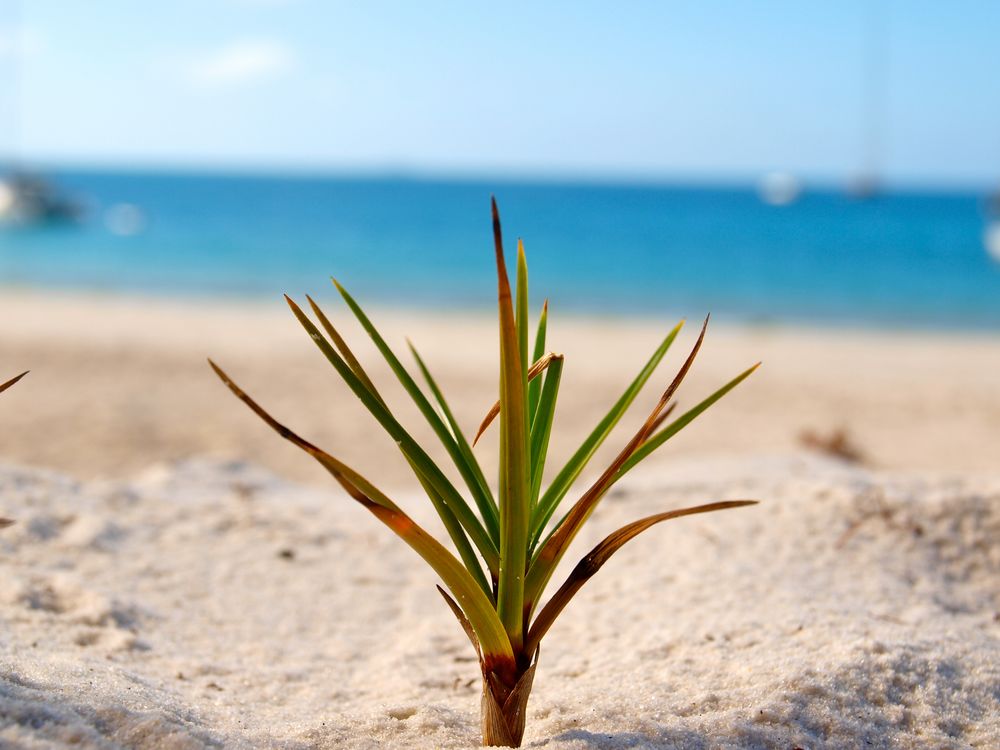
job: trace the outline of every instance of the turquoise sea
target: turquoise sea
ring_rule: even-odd
[[[0,285],[191,295],[269,295],[324,291],[332,274],[363,299],[400,306],[489,307],[495,296],[488,196],[497,194],[509,248],[523,236],[528,254],[534,300],[548,295],[556,309],[597,314],[665,313],[698,317],[708,311],[728,319],[927,328],[1000,329],[1000,265],[990,259],[983,246],[986,196],[978,193],[893,192],[862,201],[833,190],[808,190],[791,206],[764,205],[752,187],[697,187],[677,185],[569,184],[512,181],[238,176],[127,172],[67,171],[50,174],[62,188],[86,203],[86,216],[78,225],[0,230]]]

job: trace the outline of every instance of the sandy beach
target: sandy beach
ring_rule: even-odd
[[[204,361],[210,354],[277,417],[378,481],[418,520],[438,530],[405,465],[280,303],[153,300],[17,291],[0,294],[0,349],[8,376],[30,367],[32,374],[0,399],[0,514],[19,521],[0,536],[0,746],[111,748],[471,748],[478,744],[479,675],[472,650],[415,555],[336,489],[318,466],[265,428],[215,380]],[[644,514],[712,500],[753,497],[762,505],[664,525],[626,548],[584,589],[546,639],[529,711],[525,746],[559,748],[991,748],[1000,746],[1000,337],[983,335],[721,325],[711,327],[703,352],[679,396],[683,409],[759,359],[765,364],[753,377],[622,483],[604,502],[573,549],[569,566],[607,532]],[[572,452],[676,321],[563,319],[554,309],[549,341],[567,358],[552,447],[553,464]],[[447,315],[387,310],[372,315],[401,354],[409,335],[440,380],[461,423],[471,430],[496,396],[495,323],[489,312]],[[330,294],[328,308],[414,434],[433,444],[373,350]],[[682,361],[697,332],[693,319],[606,451],[614,451]],[[842,428],[864,460],[849,464],[802,444],[803,430],[826,436]],[[475,449],[492,475],[495,435]]]
[[[378,467],[380,481],[389,488],[412,489],[411,471],[295,321],[282,300],[234,303],[20,292],[0,294],[0,348],[7,371],[33,370],[31,377],[3,396],[0,455],[10,461],[53,468],[84,478],[114,477],[145,468],[150,463],[205,455],[249,461],[296,480],[327,484],[325,473],[278,440],[230,396],[210,372],[205,358],[211,356],[276,416],[357,468]],[[873,468],[976,472],[997,470],[1000,433],[1000,336],[727,325],[712,325],[699,358],[679,395],[680,406],[692,405],[756,361],[764,362],[759,371],[651,459],[646,472],[693,454],[778,454],[801,450],[800,434],[807,429],[824,436],[843,428]],[[549,348],[567,356],[551,448],[554,461],[567,457],[625,388],[676,320],[567,318],[551,310]],[[472,433],[498,392],[496,321],[490,311],[442,313],[371,311],[372,317],[407,365],[406,337],[414,342],[443,388],[461,424]],[[332,289],[317,296],[413,433],[435,449],[434,438],[378,354]],[[702,320],[691,320],[622,425],[637,424],[686,356]],[[487,467],[496,451],[491,432],[476,453]]]

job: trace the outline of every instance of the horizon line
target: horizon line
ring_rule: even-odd
[[[0,171],[103,172],[113,174],[152,174],[189,176],[382,180],[471,183],[496,182],[507,184],[539,184],[630,187],[757,188],[762,178],[768,174],[779,173],[792,175],[805,188],[825,190],[845,190],[865,175],[844,175],[783,169],[764,169],[754,173],[739,171],[728,172],[707,170],[699,173],[676,171],[639,172],[610,170],[476,167],[446,168],[385,164],[327,164],[308,165],[292,162],[249,161],[245,162],[181,160],[176,161],[55,158],[7,158],[0,158]],[[935,178],[923,176],[886,176],[875,180],[876,185],[894,191],[922,191],[1000,193],[1000,180],[992,181],[982,178]]]

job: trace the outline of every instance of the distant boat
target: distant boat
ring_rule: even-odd
[[[983,238],[983,243],[988,254],[996,261],[1000,264],[1000,191],[997,191],[987,199],[986,208],[986,217]]]
[[[0,179],[0,225],[17,226],[24,226],[69,223],[74,223],[83,217],[83,206],[56,189],[54,185],[40,176],[17,172]]]
[[[766,173],[760,178],[757,188],[760,199],[765,203],[772,206],[787,206],[797,201],[801,194],[802,190],[801,182],[792,173],[775,171]]]
[[[983,240],[988,254],[991,256],[994,261],[1000,263],[1000,219],[987,220]]]
[[[860,175],[848,181],[846,192],[849,197],[859,200],[868,200],[877,196],[881,191],[881,184],[877,177],[873,175]]]
[[[994,216],[1000,218],[1000,190],[999,190],[991,195],[987,202],[987,210]]]
[[[869,200],[879,195],[883,189],[882,179],[887,131],[886,127],[889,85],[889,24],[888,9],[884,1],[871,1],[868,6],[869,12],[865,55],[861,67],[863,73],[861,122],[862,148],[860,169],[847,181],[846,194],[855,200]]]
[[[83,217],[83,206],[60,190],[50,181],[21,167],[18,155],[18,132],[21,74],[20,66],[24,53],[22,41],[15,34],[6,54],[0,54],[0,60],[4,63],[2,73],[4,84],[0,89],[0,110],[7,112],[4,134],[10,138],[0,145],[6,156],[0,168],[0,228],[73,223]],[[5,3],[10,12],[5,14],[4,25],[16,31],[19,27],[21,2]]]

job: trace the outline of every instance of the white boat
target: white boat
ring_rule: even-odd
[[[987,252],[994,261],[1000,264],[1000,217],[987,221],[983,237],[983,241]]]
[[[757,188],[760,199],[765,203],[772,206],[786,206],[792,204],[801,196],[802,186],[799,180],[792,173],[776,171],[764,174],[759,181]]]

